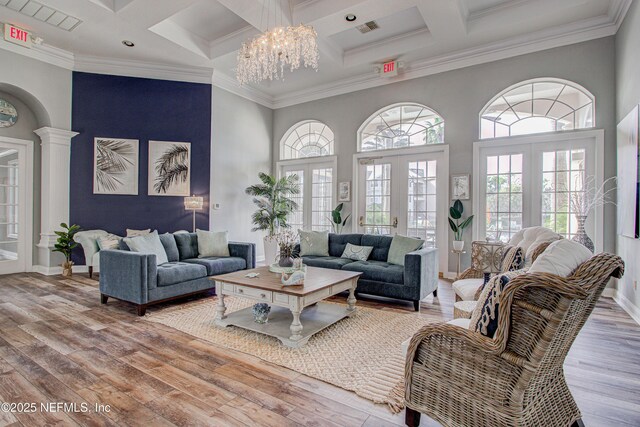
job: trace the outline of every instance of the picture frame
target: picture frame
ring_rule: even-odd
[[[338,187],[338,196],[337,198],[338,202],[350,202],[351,198],[351,182],[349,181],[345,181],[343,182],[339,182]]]
[[[190,196],[191,153],[191,142],[158,141],[150,140],[149,143],[148,176],[148,195],[153,196]]]
[[[451,176],[451,181],[452,201],[457,199],[462,200],[470,200],[470,174],[457,174]]]
[[[108,195],[138,195],[139,149],[139,140],[107,137],[94,137],[94,153],[93,194]]]

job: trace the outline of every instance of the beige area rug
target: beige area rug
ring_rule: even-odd
[[[299,349],[287,348],[274,338],[232,326],[223,329],[214,325],[215,305],[217,301],[216,297],[197,301],[146,316],[145,320],[160,323],[220,346],[246,353],[353,392],[360,396],[376,403],[387,404],[394,413],[403,410],[403,398],[404,356],[400,345],[430,321],[414,313],[405,314],[358,306],[356,315],[342,320],[311,337],[307,345]],[[227,313],[239,310],[252,305],[251,301],[239,298],[226,297]]]

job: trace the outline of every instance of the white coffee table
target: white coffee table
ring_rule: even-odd
[[[350,317],[355,311],[356,299],[354,295],[360,273],[337,270],[308,267],[304,285],[292,286],[283,286],[280,281],[280,274],[270,272],[267,266],[237,272],[211,277],[215,281],[218,298],[215,321],[216,325],[226,327],[231,325],[278,338],[284,345],[296,348],[304,346],[312,335],[346,317]],[[233,296],[245,298],[253,301],[266,303],[271,306],[268,323],[260,324],[255,322],[251,307],[228,314],[226,314],[225,296]],[[325,303],[321,301],[349,289],[346,308],[338,304]],[[257,278],[245,277],[249,273],[260,273]]]

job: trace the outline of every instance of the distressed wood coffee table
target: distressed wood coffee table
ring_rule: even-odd
[[[245,270],[211,277],[215,282],[218,299],[215,320],[216,325],[223,327],[231,325],[278,338],[286,346],[298,348],[304,346],[312,335],[346,317],[350,317],[355,311],[356,298],[355,293],[358,278],[362,273],[310,267],[307,267],[304,285],[290,286],[283,286],[280,281],[280,274],[270,272],[267,266],[249,270]],[[226,315],[225,296],[236,296],[272,305],[267,324],[256,323],[250,307]],[[322,300],[349,289],[346,308],[340,305],[321,302]],[[245,277],[249,273],[260,273],[257,278]]]

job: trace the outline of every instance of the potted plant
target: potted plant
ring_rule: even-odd
[[[62,275],[66,277],[72,277],[72,267],[73,263],[71,260],[71,254],[73,249],[79,245],[74,240],[75,235],[81,228],[77,225],[73,225],[69,226],[64,223],[59,224],[63,229],[63,231],[55,231],[55,233],[58,237],[54,247],[53,251],[62,253],[65,257],[65,261],[62,265]]]
[[[253,227],[252,231],[266,231],[268,235],[264,236],[265,262],[269,265],[275,262],[277,251],[277,242],[275,237],[281,228],[290,228],[286,218],[297,209],[297,203],[290,197],[300,193],[297,174],[291,175],[278,179],[273,176],[263,173],[259,173],[260,184],[257,184],[247,187],[245,191],[247,195],[254,196],[253,201],[258,209],[253,213],[252,217]]]
[[[464,210],[462,202],[458,199],[456,199],[450,209],[450,216],[448,219],[450,227],[454,234],[453,247],[455,251],[462,251],[464,247],[464,243],[462,235],[465,228],[471,225],[474,215],[472,215],[467,218],[462,220]]]
[[[346,215],[346,216],[343,220],[341,214],[343,207],[344,203],[339,203],[331,212],[331,218],[330,218],[334,233],[337,234],[341,234],[344,227],[349,219],[351,214]]]

